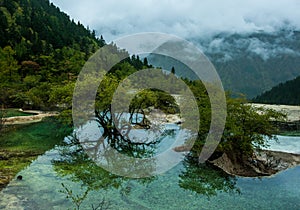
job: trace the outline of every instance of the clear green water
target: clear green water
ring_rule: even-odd
[[[293,168],[268,178],[245,178],[231,177],[220,171],[204,165],[200,167],[189,160],[185,160],[164,174],[149,179],[133,179],[118,177],[109,173],[97,166],[82,153],[69,154],[77,149],[69,146],[60,146],[50,150],[40,156],[27,167],[16,175],[23,175],[23,180],[19,181],[15,179],[4,189],[0,193],[0,209],[72,209],[76,207],[75,202],[66,197],[62,183],[70,190],[72,190],[72,195],[81,197],[87,192],[86,198],[81,201],[80,209],[92,209],[92,205],[97,206],[105,197],[105,204],[109,204],[109,209],[233,209],[300,209],[300,167]],[[40,134],[34,128],[31,134],[35,136]],[[58,141],[63,140],[58,135]]]
[[[181,163],[171,170],[164,174],[147,180],[135,180],[119,178],[94,167],[92,164],[77,164],[76,174],[69,170],[75,165],[67,167],[55,165],[52,160],[60,158],[58,150],[54,149],[41,156],[27,168],[19,173],[23,176],[23,181],[13,180],[9,186],[0,193],[0,209],[19,209],[52,209],[74,209],[74,204],[70,200],[65,198],[65,194],[59,191],[63,190],[62,183],[73,191],[74,195],[82,195],[89,185],[92,189],[88,193],[81,205],[81,209],[91,209],[92,204],[96,205],[105,197],[106,202],[110,202],[110,209],[300,209],[300,167],[293,168],[269,178],[239,178],[229,177],[208,167],[206,168],[196,168],[194,165],[187,162]],[[83,176],[79,179],[79,172],[89,171],[91,176]],[[95,178],[94,174],[98,175],[99,179]],[[92,183],[95,183],[94,188]]]

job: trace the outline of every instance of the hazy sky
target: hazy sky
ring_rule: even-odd
[[[166,0],[88,0],[81,1],[77,0],[50,0],[68,14],[77,21],[80,20],[84,25],[96,30],[98,34],[102,34],[108,42],[123,35],[142,32],[161,32],[174,34],[183,38],[199,38],[220,32],[250,32],[256,30],[274,31],[287,25],[300,30],[300,0],[188,0],[184,1]]]

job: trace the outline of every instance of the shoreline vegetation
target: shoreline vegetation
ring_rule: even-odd
[[[221,169],[225,172],[230,175],[244,177],[253,177],[270,176],[287,169],[295,167],[300,165],[300,154],[296,154],[287,152],[266,150],[264,148],[259,150],[255,150],[253,156],[242,160],[237,158],[233,155],[225,152],[216,157],[213,157],[207,162]],[[279,134],[284,134],[287,136],[299,136],[300,132],[300,106],[281,105],[259,104],[255,103],[251,103],[250,105],[257,108],[262,108],[271,109],[277,111],[284,112],[287,117],[285,122],[274,122],[280,128]],[[173,148],[175,152],[185,152],[191,149],[183,145]]]
[[[213,160],[208,161],[215,166],[221,169],[228,174],[236,176],[247,177],[251,177],[270,176],[287,169],[295,167],[300,165],[300,154],[297,154],[279,151],[263,150],[256,150],[251,158],[243,161],[234,159],[229,154],[224,153],[219,157]],[[251,103],[252,106],[259,108],[265,108],[286,113],[287,118],[285,122],[278,122],[274,123],[280,128],[280,134],[284,134],[288,136],[299,136],[300,132],[300,106],[284,105],[277,105],[265,104]]]

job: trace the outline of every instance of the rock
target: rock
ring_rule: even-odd
[[[19,175],[17,176],[17,180],[19,180],[19,181],[23,179],[23,176]]]
[[[235,170],[233,169],[235,169],[234,165],[230,159],[228,157],[226,153],[223,153],[222,156],[212,161],[208,161],[211,163],[215,166],[217,166],[217,167],[222,169],[225,172],[232,175],[233,174],[235,174]]]
[[[263,150],[255,153],[252,158],[249,158],[243,162],[239,161],[232,161],[225,152],[222,156],[216,159],[209,162],[231,175],[236,175],[246,177],[269,176],[281,171],[282,171],[300,164],[300,155],[274,151],[269,151]]]
[[[186,145],[183,145],[175,147],[172,149],[176,152],[187,152],[191,150],[191,146]]]

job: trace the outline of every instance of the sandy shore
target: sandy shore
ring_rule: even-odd
[[[56,116],[60,113],[56,112],[46,112],[34,110],[22,110],[22,112],[27,113],[35,114],[36,115],[26,116],[18,116],[14,117],[4,118],[4,125],[10,125],[25,124],[37,122],[40,122],[43,118],[52,116]]]
[[[262,104],[252,103],[251,105],[255,107],[262,107],[276,110],[277,111],[282,111],[286,113],[287,115],[287,121],[299,121],[300,119],[300,106],[282,105],[278,105]]]

